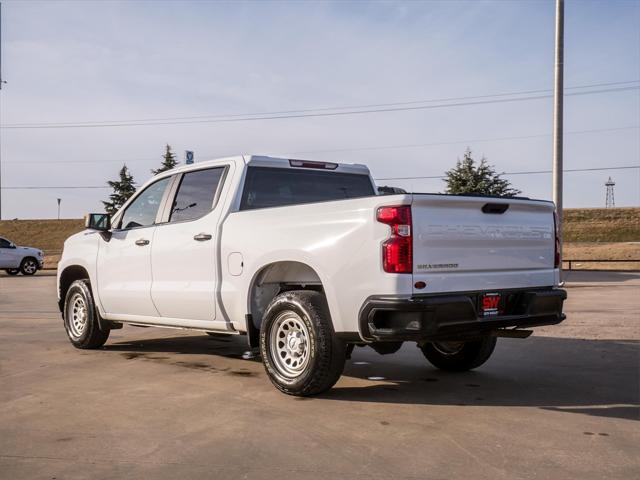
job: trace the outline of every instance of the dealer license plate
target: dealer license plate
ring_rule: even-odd
[[[498,315],[500,311],[501,297],[501,293],[486,293],[481,295],[480,302],[480,312],[481,316],[485,317]]]

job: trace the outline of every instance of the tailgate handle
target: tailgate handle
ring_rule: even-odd
[[[482,212],[486,214],[502,214],[509,208],[509,204],[490,203],[486,203],[482,208]]]

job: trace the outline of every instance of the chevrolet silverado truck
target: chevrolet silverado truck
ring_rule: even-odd
[[[441,369],[458,372],[472,369],[486,362],[494,350],[497,337],[528,337],[528,327],[556,324],[565,319],[562,308],[566,293],[559,287],[559,255],[553,202],[516,198],[404,193],[380,195],[366,166],[255,156],[240,156],[180,167],[155,176],[139,189],[115,215],[88,214],[84,231],[67,238],[58,268],[57,284],[59,304],[68,338],[76,348],[100,348],[113,330],[126,324],[197,330],[213,334],[246,335],[249,345],[259,351],[269,379],[283,393],[304,396],[327,391],[337,382],[354,346],[370,346],[382,354],[396,352],[404,342],[415,342],[429,362]]]

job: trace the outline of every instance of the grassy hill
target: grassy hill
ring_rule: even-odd
[[[565,258],[595,259],[640,259],[640,243],[632,243],[640,241],[640,208],[617,208],[613,209],[566,209],[564,213],[565,223],[564,230]],[[18,244],[36,247],[46,251],[46,267],[55,267],[65,238],[83,229],[83,219],[66,219],[64,220],[10,220],[0,221],[0,236],[4,236]],[[629,263],[625,268],[632,268]]]
[[[66,219],[62,220],[6,220],[0,221],[0,235],[9,239],[17,244],[39,248],[46,252],[56,252],[62,250],[64,240],[71,235],[80,231],[84,228],[84,221],[79,219]]]
[[[564,242],[640,242],[640,208],[615,208],[611,209],[595,208],[593,209],[565,209],[564,214]]]

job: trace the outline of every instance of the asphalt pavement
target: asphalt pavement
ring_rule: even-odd
[[[499,339],[495,355],[479,370],[460,374],[442,373],[429,365],[414,344],[407,344],[395,355],[380,356],[369,348],[356,348],[339,383],[331,391],[318,397],[301,399],[283,395],[272,387],[259,360],[242,360],[246,337],[213,338],[202,334],[177,330],[129,327],[113,332],[104,348],[92,352],[74,349],[66,338],[55,300],[55,277],[44,273],[31,278],[0,275],[0,479],[232,478],[263,479],[281,478],[446,479],[456,478],[491,479],[541,478],[618,479],[640,478],[640,275],[629,273],[570,272],[568,279],[567,319],[563,325],[538,329],[530,339]]]

